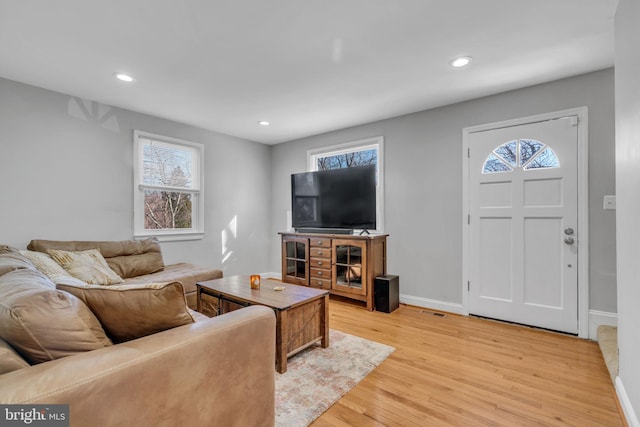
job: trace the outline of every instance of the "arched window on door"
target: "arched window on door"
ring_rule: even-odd
[[[492,151],[484,162],[482,172],[484,174],[506,172],[510,172],[519,167],[528,170],[560,167],[560,162],[555,152],[545,144],[537,140],[524,138],[507,142],[499,146]]]

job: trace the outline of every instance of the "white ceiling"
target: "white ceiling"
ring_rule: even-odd
[[[273,144],[614,66],[614,0],[185,0],[0,0],[0,77],[268,144]],[[471,55],[475,60],[466,69],[452,69],[447,63],[456,55]],[[115,71],[130,72],[137,82],[123,85],[112,77]],[[269,128],[257,125],[259,119],[271,121]]]

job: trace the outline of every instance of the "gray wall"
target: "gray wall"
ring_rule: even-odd
[[[204,143],[206,171],[205,239],[196,241],[162,243],[167,262],[184,260],[223,267],[225,274],[280,271],[280,253],[277,232],[286,228],[286,213],[290,208],[290,174],[306,170],[306,150],[381,135],[385,137],[385,231],[389,233],[389,272],[401,275],[401,292],[415,297],[461,304],[462,212],[462,131],[465,127],[581,106],[589,106],[590,160],[590,228],[591,232],[590,309],[616,312],[615,253],[615,212],[602,210],[602,195],[614,193],[613,69],[598,72],[329,133],[271,147],[129,111],[88,102],[70,96],[0,79],[0,179],[3,197],[1,242],[24,248],[31,238],[70,239],[131,239],[133,227],[132,186],[132,129],[141,130]],[[238,234],[228,245],[229,256],[223,264],[221,234],[237,216]]]
[[[640,330],[640,311],[638,307],[640,300],[640,264],[639,260],[640,248],[640,165],[640,84],[640,53],[636,42],[640,39],[640,3],[636,0],[620,0],[616,15],[616,68],[615,72],[616,86],[616,171],[617,193],[617,220],[618,226],[617,243],[618,265],[618,336],[619,358],[619,379],[616,383],[617,393],[623,395],[620,400],[627,413],[630,425],[635,426],[640,425],[638,418],[640,407]]]
[[[306,170],[306,150],[377,136],[384,136],[385,152],[385,232],[390,234],[388,245],[388,271],[400,276],[401,294],[461,305],[462,255],[462,129],[466,127],[587,105],[589,110],[590,226],[590,308],[608,312],[616,312],[615,245],[615,212],[602,210],[603,195],[614,194],[614,104],[613,70],[609,69],[549,83],[320,135],[274,146],[272,155],[273,235],[286,228],[286,213],[290,208],[290,174]],[[279,271],[278,239],[273,237],[271,247],[271,269]]]
[[[0,78],[0,184],[3,197],[0,227],[0,243],[24,248],[31,239],[123,240],[133,238],[133,177],[132,166],[133,128],[205,144],[205,236],[203,240],[161,243],[165,262],[187,261],[221,268],[228,274],[267,271],[271,224],[270,211],[270,147],[264,145],[121,109],[111,107]],[[223,265],[221,234],[233,217],[237,217],[237,236],[229,241],[228,248],[231,252]]]

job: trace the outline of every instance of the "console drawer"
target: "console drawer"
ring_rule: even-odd
[[[312,247],[319,247],[330,248],[331,246],[331,240],[330,238],[310,237],[309,239],[311,248]]]
[[[313,258],[331,258],[331,248],[319,247],[314,247],[310,249],[310,257]]]
[[[321,278],[330,279],[331,277],[331,269],[310,268],[310,277],[314,279]]]
[[[310,258],[310,260],[309,264],[310,268],[315,268],[330,269],[331,267],[331,259],[329,258]]]
[[[331,289],[331,280],[328,278],[321,279],[321,278],[314,277],[310,277],[309,284],[312,287],[314,287],[326,289]]]

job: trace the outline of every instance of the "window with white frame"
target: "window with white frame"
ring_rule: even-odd
[[[384,230],[384,179],[383,156],[383,137],[380,136],[317,149],[307,151],[308,171],[316,171],[368,165],[376,165],[376,176],[377,180],[376,193],[376,217],[377,229],[374,231],[381,232]]]
[[[201,144],[135,130],[134,135],[134,235],[138,237],[155,236],[162,240],[178,240],[202,238],[204,231],[203,223],[204,219],[204,203],[202,190],[204,179],[203,172],[204,146]]]

